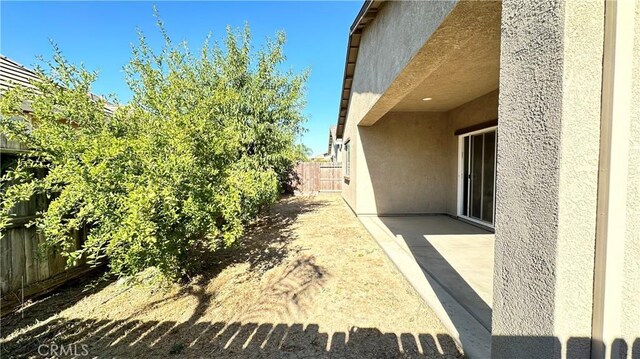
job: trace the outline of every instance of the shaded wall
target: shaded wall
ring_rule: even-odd
[[[343,196],[357,214],[380,214],[378,215],[445,213],[457,216],[458,146],[458,137],[453,134],[458,129],[497,119],[498,108],[498,91],[493,91],[445,113],[429,112],[390,112],[372,126],[361,126],[349,129],[345,132],[351,143],[351,177],[343,187]]]
[[[374,125],[369,127],[359,127],[358,132],[361,145],[358,161],[357,176],[358,180],[356,213],[361,214],[405,214],[442,213],[446,212],[446,194],[447,184],[450,180],[448,169],[447,122],[445,113],[414,112],[390,112]]]
[[[448,122],[447,138],[449,171],[449,181],[447,185],[447,205],[446,212],[451,215],[457,215],[458,192],[458,176],[459,150],[458,145],[459,137],[453,134],[456,130],[494,120],[498,118],[498,90],[489,93],[464,104],[448,112],[447,120]]]
[[[343,143],[350,142],[351,152],[351,175],[343,181],[342,196],[355,212],[356,208],[356,193],[358,173],[358,164],[365,161],[361,146],[358,130],[358,124],[382,96],[392,83],[440,25],[458,2],[454,1],[396,1],[388,2],[381,7],[376,17],[363,31],[354,76],[351,97],[343,139]]]
[[[360,123],[363,117],[368,114],[374,105],[415,56],[458,3],[458,1],[391,1],[383,4],[374,20],[363,30],[353,81],[352,91],[347,118],[347,125]]]
[[[342,156],[343,177],[342,190],[342,196],[351,209],[355,212],[356,204],[357,172],[357,153],[360,149],[357,127],[353,122],[347,122],[347,123],[343,137]],[[347,176],[346,166],[350,166],[350,174]],[[345,160],[347,155],[349,155],[350,161]],[[349,153],[346,148],[347,144],[350,148]]]

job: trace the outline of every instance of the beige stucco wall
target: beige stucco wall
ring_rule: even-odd
[[[459,137],[453,134],[456,130],[489,121],[494,120],[498,118],[498,91],[496,90],[464,104],[452,110],[447,113],[448,129],[446,134],[447,138],[449,171],[449,176],[447,184],[447,203],[446,212],[451,215],[457,215],[458,192],[458,187]]]
[[[449,53],[462,44],[479,25],[469,19],[495,12],[495,7],[481,3],[467,3],[455,1],[399,1],[386,3],[380,10],[376,17],[363,31],[355,71],[351,96],[343,139],[351,143],[351,176],[344,182],[342,193],[345,200],[355,212],[362,214],[443,213],[456,214],[457,149],[451,147],[457,140],[453,133],[457,127],[484,121],[485,114],[469,110],[457,110],[451,122],[448,115],[444,115],[438,126],[438,131],[430,131],[426,128],[420,129],[423,133],[440,133],[444,137],[436,139],[443,145],[437,149],[440,154],[437,159],[445,158],[445,164],[438,175],[439,183],[435,183],[433,178],[412,184],[405,175],[413,173],[424,178],[430,177],[412,167],[404,168],[405,160],[420,164],[432,149],[420,149],[420,145],[424,144],[428,146],[434,142],[409,136],[389,111],[391,104],[380,105],[383,99],[393,102],[401,101],[402,92],[420,83],[426,76],[444,63]],[[377,157],[384,159],[394,157],[393,163],[399,175],[393,179],[387,178],[381,182],[377,179],[378,167],[375,163]],[[387,157],[373,149],[371,153],[362,147],[368,143],[370,148],[374,147],[368,137],[380,142],[380,148],[393,149],[393,153]],[[366,116],[389,122],[380,126],[376,121],[370,130],[357,125],[371,125],[360,121]],[[493,120],[497,111],[495,103],[488,111]],[[393,136],[384,137],[381,132],[387,129],[393,129]],[[386,182],[399,181],[400,190]],[[414,145],[418,151],[414,153],[405,150]],[[433,191],[436,198],[428,199],[428,194]],[[431,47],[424,45],[428,40],[433,43]]]
[[[368,113],[410,61],[423,46],[457,3],[457,1],[391,1],[384,4],[372,22],[363,30],[353,81],[351,98],[348,110],[347,125],[360,123],[361,119]]]
[[[344,138],[352,141],[351,183],[343,187],[343,196],[358,214],[447,213],[455,215],[457,208],[458,139],[453,134],[454,130],[500,117],[498,129],[497,197],[492,356],[498,358],[589,357],[594,316],[594,272],[599,170],[604,22],[604,3],[599,1],[535,2],[503,0],[503,14],[500,92],[494,91],[446,113],[389,112],[371,127],[357,127],[358,123],[401,69],[407,56],[398,56],[399,61],[390,60],[394,52],[381,51],[385,33],[366,30],[354,80],[360,92],[353,97]],[[614,295],[619,317],[615,321],[628,354],[640,355],[640,298],[640,111],[640,1],[635,6],[632,88],[627,162],[628,168],[626,208],[608,214],[624,218],[624,236],[609,239],[624,247],[620,260],[619,284]],[[385,26],[393,27],[392,14],[401,7],[392,3],[385,7]],[[401,44],[404,32],[387,28]]]
[[[357,127],[353,122],[347,122],[343,137],[343,146],[342,157],[344,178],[342,188],[342,197],[355,213],[356,208],[356,199],[357,177],[357,153],[360,149]],[[345,146],[348,144],[350,147],[350,176],[346,178],[346,169],[347,163],[346,158],[347,154]]]
[[[362,148],[359,133],[358,124],[362,118],[382,95],[394,79],[424,42],[440,23],[442,19],[437,19],[431,24],[423,19],[427,8],[426,3],[416,2],[389,2],[382,7],[374,20],[363,31],[355,70],[345,129],[343,135],[343,143],[349,142],[351,150],[350,155],[351,166],[349,178],[344,179],[342,191],[342,196],[354,212],[362,213],[357,206],[357,193],[364,193],[364,197],[371,197],[369,185],[369,191],[358,190],[360,178],[359,165],[366,162]],[[446,16],[447,10],[442,8],[442,18]],[[379,51],[382,49],[395,49],[392,51]],[[408,31],[411,27],[415,27],[415,32]],[[435,12],[429,16],[437,16]],[[404,20],[398,22],[399,17]],[[364,199],[369,203],[373,201]]]
[[[502,35],[498,137],[497,194],[492,356],[498,358],[526,357],[531,358],[560,357],[565,351],[568,357],[589,357],[592,314],[596,206],[598,175],[600,109],[602,78],[604,2],[588,1],[542,2],[525,2],[517,0],[504,0],[502,10]]]
[[[391,112],[386,115],[373,126],[358,128],[361,155],[358,159],[357,175],[358,181],[356,210],[358,214],[397,214],[442,213],[446,212],[446,191],[449,178],[448,168],[447,123],[445,113],[411,112]]]
[[[349,126],[345,133],[345,139],[350,139],[352,155],[352,169],[350,179],[343,187],[343,196],[357,214],[399,214],[442,213],[457,214],[458,138],[453,133],[458,129],[496,119],[498,110],[498,92],[494,91],[445,113],[429,112],[390,112],[372,126]]]

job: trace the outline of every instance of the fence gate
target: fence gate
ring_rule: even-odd
[[[298,164],[296,168],[297,180],[296,192],[306,193],[321,192],[340,192],[342,188],[342,167],[341,163],[304,162]]]

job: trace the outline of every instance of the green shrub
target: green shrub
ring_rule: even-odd
[[[224,47],[206,42],[196,56],[184,44],[174,45],[160,24],[165,44],[159,53],[150,47],[141,32],[131,60],[125,68],[128,84],[134,96],[131,101],[108,114],[104,101],[88,95],[97,74],[68,63],[55,46],[53,59],[38,71],[37,91],[14,88],[0,98],[0,131],[12,139],[22,141],[32,150],[2,177],[2,206],[0,216],[0,229],[7,224],[14,204],[42,192],[53,199],[48,209],[38,215],[33,224],[45,235],[47,244],[63,251],[71,262],[81,254],[92,260],[107,257],[111,271],[121,275],[132,275],[153,266],[171,279],[187,275],[197,266],[201,251],[214,251],[231,244],[242,235],[243,225],[263,207],[276,200],[283,182],[301,152],[296,141],[302,131],[303,90],[307,75],[281,71],[285,35],[281,32],[256,53],[251,51],[249,29],[239,32],[228,29]],[[87,241],[79,251],[72,250],[71,230],[90,227]],[[34,110],[26,116],[21,109],[22,100],[28,100]],[[34,169],[46,169],[46,176],[33,176]]]

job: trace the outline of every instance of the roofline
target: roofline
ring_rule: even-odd
[[[38,80],[38,74],[32,69],[28,67],[21,64],[5,55],[0,54],[0,58],[20,68],[25,71],[28,75],[28,80]],[[113,114],[115,108],[120,106],[111,102],[104,96],[97,95],[93,93],[89,92],[89,97],[93,100],[100,100],[104,101],[104,105],[105,111],[109,114]],[[34,111],[31,107],[31,103],[23,103],[22,107],[24,112],[29,113]]]
[[[341,139],[343,135],[346,122],[347,112],[350,102],[353,79],[360,43],[361,34],[365,27],[376,17],[378,10],[385,0],[365,0],[350,29],[346,55],[345,64],[338,116],[338,120],[336,132],[336,139]]]
[[[0,54],[0,58],[4,59],[9,62],[13,63],[15,65],[24,69],[29,72],[33,73],[34,71],[18,62],[10,58],[5,55]],[[34,75],[35,77],[35,74]]]

